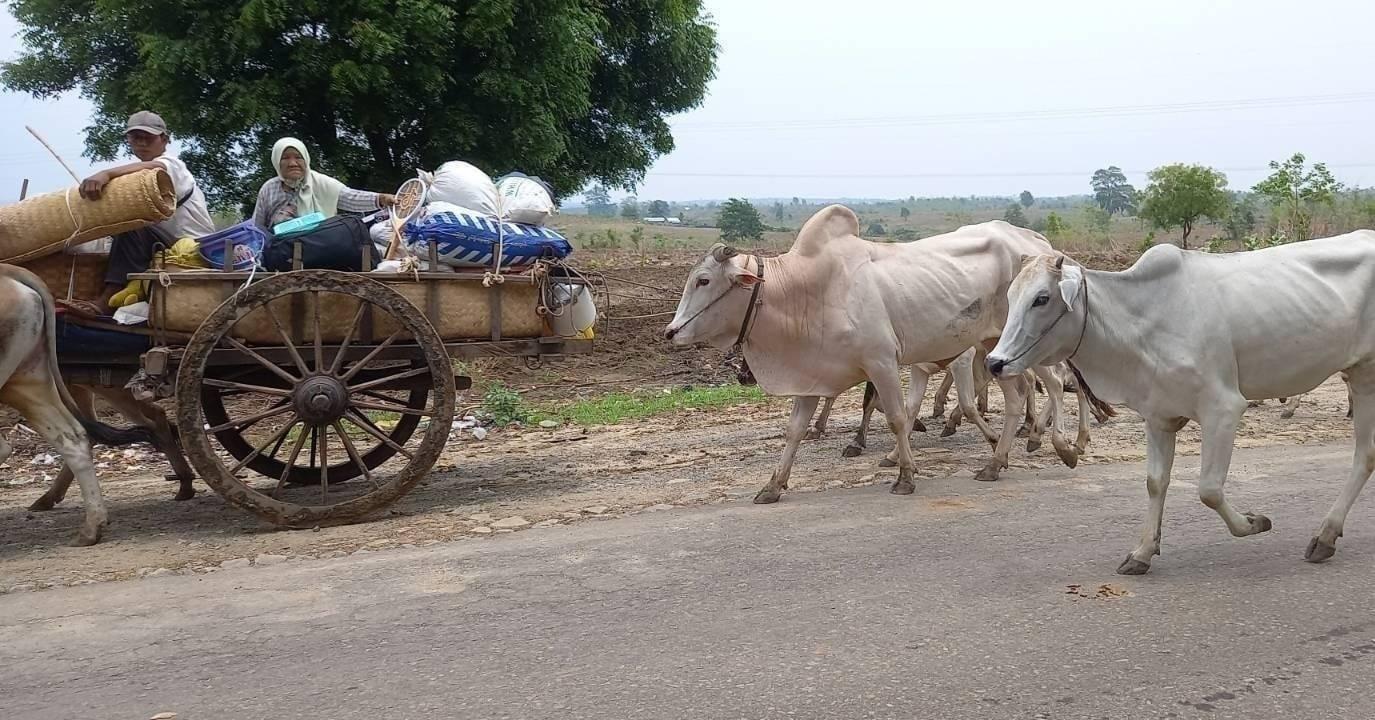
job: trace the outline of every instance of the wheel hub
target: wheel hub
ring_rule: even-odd
[[[292,401],[296,412],[303,421],[312,425],[328,424],[342,417],[349,405],[349,393],[347,387],[335,377],[324,375],[316,375],[305,378],[293,392]]]

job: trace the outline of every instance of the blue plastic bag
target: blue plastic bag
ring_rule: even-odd
[[[407,240],[422,247],[414,249],[422,259],[428,258],[428,249],[423,249],[430,241],[437,244],[441,263],[456,267],[489,267],[499,239],[502,245],[502,266],[527,266],[541,259],[562,259],[571,254],[573,248],[566,238],[550,228],[502,221],[481,214],[445,211],[436,213],[422,220],[413,220],[404,227]]]
[[[258,265],[268,239],[267,234],[252,221],[247,221],[198,239],[200,256],[213,269],[223,269],[225,247],[232,241],[236,246],[235,270],[250,270]]]

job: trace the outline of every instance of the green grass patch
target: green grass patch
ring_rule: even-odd
[[[693,409],[706,409],[761,402],[767,397],[755,386],[728,385],[719,387],[708,387],[662,391],[643,391],[632,393],[616,393],[541,409],[533,413],[535,421],[549,419],[583,426],[616,424],[622,422],[672,412]]]

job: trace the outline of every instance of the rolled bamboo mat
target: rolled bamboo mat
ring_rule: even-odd
[[[92,201],[81,198],[76,185],[62,191],[35,196],[20,202],[0,207],[0,262],[18,264],[58,252],[65,248],[105,236],[137,229],[167,220],[175,211],[176,198],[170,177],[164,170],[144,170],[119,177],[110,182],[99,200]]]

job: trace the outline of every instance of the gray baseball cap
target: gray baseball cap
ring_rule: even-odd
[[[156,135],[167,135],[168,131],[165,121],[158,115],[150,111],[139,111],[130,116],[126,126],[126,133],[134,131],[141,131]]]

